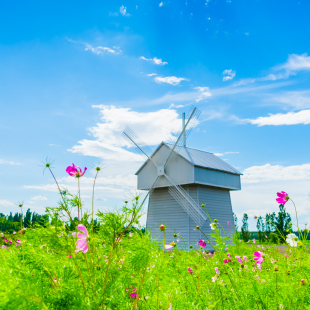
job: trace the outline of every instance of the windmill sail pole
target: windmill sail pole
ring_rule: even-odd
[[[183,147],[186,147],[186,142],[185,129],[184,131],[185,125],[185,113],[182,113],[182,122],[183,136]]]

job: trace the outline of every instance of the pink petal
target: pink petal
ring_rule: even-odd
[[[85,235],[88,236],[88,233],[86,228],[83,224],[79,224],[78,226],[77,224],[77,227],[80,231],[84,232]]]
[[[170,249],[174,247],[171,245],[165,245],[165,249]]]
[[[87,236],[83,233],[78,233],[77,236],[77,238],[81,239],[85,239],[86,241]]]

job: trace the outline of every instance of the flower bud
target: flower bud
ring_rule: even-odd
[[[202,209],[204,206],[205,208],[205,204],[201,204]]]
[[[219,221],[216,219],[214,219],[214,222],[217,223]]]
[[[308,281],[306,280],[308,279],[301,279],[301,281],[302,285],[306,285]]]
[[[274,266],[274,271],[279,271],[279,269],[277,265]]]
[[[200,226],[198,224],[196,227],[196,230],[199,230],[200,228]]]
[[[165,225],[163,224],[161,224],[159,228],[161,231],[165,231],[166,229]]]
[[[304,230],[304,233],[308,233],[309,231],[306,227]]]
[[[193,247],[193,245],[190,245],[191,250]]]
[[[177,236],[178,236],[175,232],[173,236],[174,236],[175,239]]]
[[[254,219],[256,220],[258,218],[255,214]]]
[[[125,203],[127,204],[128,202],[126,199]]]

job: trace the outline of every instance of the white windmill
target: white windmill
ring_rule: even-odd
[[[234,233],[234,222],[229,190],[241,190],[240,179],[241,173],[213,154],[186,147],[186,139],[194,126],[200,114],[199,110],[193,106],[186,116],[182,114],[182,126],[173,144],[161,143],[151,155],[148,146],[127,126],[123,134],[142,155],[147,159],[136,173],[138,177],[138,189],[146,191],[142,204],[149,198],[146,229],[151,232],[152,238],[161,239],[159,228],[160,224],[165,224],[167,228],[167,242],[175,232],[180,233],[185,240],[187,245],[194,244],[202,237],[200,232],[194,229],[198,224],[206,235],[211,233],[207,213],[199,206],[204,203],[211,217],[217,219],[224,227],[227,235]]]

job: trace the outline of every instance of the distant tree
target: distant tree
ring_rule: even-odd
[[[241,229],[241,234],[244,241],[247,242],[250,238],[250,233],[248,229],[248,215],[246,213],[243,215],[242,224],[243,222]]]
[[[237,217],[235,213],[233,213],[234,219],[235,232],[236,231],[238,231],[238,221]]]
[[[31,226],[31,221],[32,211],[31,213],[30,209],[28,209],[25,216],[24,217],[24,223],[23,223],[26,228]]]

